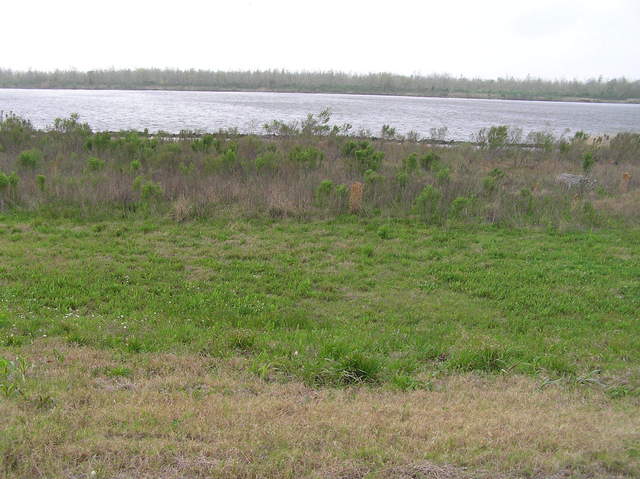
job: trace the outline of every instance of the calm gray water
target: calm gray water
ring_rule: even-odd
[[[145,129],[178,132],[184,129],[214,131],[223,128],[236,127],[243,132],[260,132],[263,124],[274,119],[291,121],[303,119],[307,113],[317,113],[327,107],[332,110],[332,124],[351,123],[355,132],[365,128],[378,135],[383,124],[390,124],[403,134],[413,130],[428,138],[431,128],[448,127],[446,139],[466,140],[483,127],[503,124],[523,129],[524,135],[532,131],[550,132],[558,136],[582,130],[592,134],[616,133],[623,131],[640,131],[640,105],[520,101],[329,94],[235,92],[125,91],[0,89],[0,111],[12,112],[29,119],[38,127],[50,126],[55,118],[67,116],[75,112],[95,130]]]

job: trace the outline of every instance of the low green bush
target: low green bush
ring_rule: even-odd
[[[316,147],[305,147],[297,146],[289,152],[289,160],[295,163],[313,168],[318,168],[324,159],[324,153]]]
[[[39,165],[42,160],[42,152],[37,149],[32,149],[21,152],[18,158],[18,163],[22,168],[36,169]]]
[[[419,215],[424,219],[429,220],[435,220],[439,215],[439,206],[442,196],[441,192],[430,185],[424,187],[424,188],[416,198],[415,202],[415,206]]]
[[[350,140],[342,147],[342,153],[350,160],[352,165],[357,171],[362,172],[369,170],[376,171],[381,167],[384,156],[384,152],[376,150],[370,142],[365,140],[357,141]]]
[[[436,153],[432,152],[427,152],[427,153],[419,157],[419,163],[422,169],[429,171],[434,169],[438,166],[440,158]]]
[[[38,189],[42,192],[46,191],[45,190],[46,177],[43,175],[37,175],[36,178],[36,182]]]
[[[106,162],[96,157],[89,157],[87,160],[87,167],[89,171],[97,172],[103,170],[105,166]]]
[[[326,205],[334,190],[334,185],[333,181],[329,180],[323,180],[316,189],[316,201],[318,205],[322,206],[326,206]]]

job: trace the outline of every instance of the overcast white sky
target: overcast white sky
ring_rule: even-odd
[[[451,0],[425,1],[399,0],[278,0],[178,1],[4,0],[0,8],[2,17],[0,67],[19,70],[34,69],[78,69],[156,67],[213,69],[219,70],[284,68],[290,70],[337,70],[350,72],[439,73],[488,78],[502,76],[583,79],[601,76],[640,79],[640,0],[483,0],[473,1]]]

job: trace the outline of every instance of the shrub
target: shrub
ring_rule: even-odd
[[[141,166],[142,166],[140,161],[138,160],[132,160],[130,164],[130,168],[132,172],[136,172],[136,171],[140,170]]]
[[[454,217],[459,217],[468,214],[468,211],[472,204],[472,199],[468,197],[456,197],[451,204],[451,215]]]
[[[495,178],[490,176],[488,176],[483,179],[483,190],[487,193],[491,193],[495,191],[497,186],[497,182]]]
[[[441,195],[440,191],[434,188],[430,185],[427,185],[417,197],[415,201],[415,205],[418,212],[422,217],[429,220],[437,217],[439,203],[442,195]]]
[[[45,188],[45,183],[46,179],[44,175],[37,175],[36,178],[36,182],[38,189],[42,192],[44,192]]]
[[[494,192],[496,190],[499,183],[505,176],[505,172],[498,168],[495,168],[489,172],[487,176],[483,180],[483,188],[485,192],[490,193]]]
[[[207,153],[213,147],[220,153],[221,141],[210,134],[206,134],[201,138],[195,140],[191,145],[193,151]]]
[[[420,141],[420,135],[414,130],[412,130],[408,132],[406,136],[407,141],[411,142],[412,143],[416,143]]]
[[[9,175],[8,176],[9,186],[14,188],[17,187],[17,186],[19,182],[19,178],[15,171],[13,172]]]
[[[289,154],[289,158],[292,162],[306,165],[313,168],[319,167],[324,159],[324,153],[320,150],[314,147],[308,147],[304,148],[300,146],[296,146]]]
[[[5,147],[14,148],[28,142],[35,131],[30,121],[19,117],[11,113],[3,115],[0,115],[0,141]]]
[[[529,188],[525,188],[520,191],[519,197],[516,202],[516,206],[526,215],[533,215],[534,197],[532,192]]]
[[[81,136],[86,136],[91,135],[91,131],[90,126],[86,123],[82,123],[78,121],[79,117],[78,113],[73,113],[67,118],[57,118],[54,120],[54,124],[53,128],[55,132],[66,134],[75,134]]]
[[[370,144],[368,141],[364,140],[359,141],[349,140],[342,147],[341,151],[344,157],[349,157],[354,156],[356,150],[367,148]]]
[[[182,150],[181,145],[175,142],[169,142],[171,143],[164,144],[162,150],[163,151],[170,154],[175,155],[181,154]]]
[[[391,140],[396,138],[396,128],[390,126],[390,125],[385,124],[382,126],[381,133],[381,137],[384,139]]]
[[[9,178],[6,174],[1,171],[0,172],[0,191],[2,191],[6,189],[9,185]]]
[[[147,201],[159,199],[163,193],[162,187],[158,184],[150,180],[149,181],[143,182],[141,186],[141,196],[142,200]]]
[[[403,167],[406,171],[411,172],[415,171],[417,169],[418,161],[418,157],[417,153],[412,153],[403,160]]]
[[[498,149],[504,147],[508,142],[508,126],[504,125],[499,126],[492,126],[489,130],[487,137],[487,144],[490,149]]]
[[[212,171],[225,170],[231,170],[238,164],[238,160],[237,149],[232,146],[224,151],[223,153],[215,157],[210,157],[205,160],[205,164],[207,168]]]
[[[577,131],[574,135],[574,141],[586,141],[589,137],[589,136],[586,132],[579,130],[581,131]]]
[[[370,185],[372,185],[380,183],[384,180],[384,176],[380,175],[375,171],[370,169],[364,172],[365,179],[365,182]]]
[[[106,132],[103,132],[95,134],[86,140],[85,145],[86,150],[94,151],[92,150],[100,151],[104,151],[110,146],[111,142],[111,134]]]
[[[409,175],[405,170],[400,170],[397,174],[396,176],[396,180],[399,186],[403,187],[404,188],[408,183],[409,179]]]
[[[234,166],[237,162],[238,158],[237,153],[237,147],[230,146],[226,151],[219,156],[220,164],[223,168],[230,168]]]
[[[345,156],[351,160],[352,164],[358,171],[363,172],[367,170],[377,171],[380,167],[384,158],[384,152],[375,150],[371,143],[365,140],[360,141],[349,141],[343,146],[342,151]]]
[[[498,168],[494,168],[494,169],[490,171],[488,175],[491,177],[497,179],[495,180],[500,180],[504,178],[505,176],[505,172]]]
[[[134,179],[134,180],[132,184],[132,189],[135,191],[140,191],[143,183],[144,183],[144,178],[141,174]]]
[[[450,169],[447,167],[443,167],[437,172],[436,177],[436,181],[441,185],[448,184],[450,180]]]
[[[330,180],[323,180],[319,185],[316,190],[316,202],[321,206],[325,206],[332,193],[334,188],[334,183]]]
[[[376,171],[381,167],[382,161],[384,157],[384,153],[380,151],[375,151],[372,147],[368,147],[370,148],[355,151],[355,157],[356,163],[359,170],[371,170]]]
[[[420,157],[419,160],[420,165],[423,170],[431,170],[436,168],[439,162],[439,157],[436,153],[432,152],[428,152]]]
[[[530,132],[527,136],[528,142],[542,148],[546,152],[552,151],[555,141],[553,134],[546,132]]]
[[[273,170],[277,168],[280,162],[280,155],[273,151],[266,151],[256,157],[255,161],[255,165],[258,170]]]
[[[38,165],[42,159],[42,153],[37,149],[32,149],[21,152],[18,158],[19,165],[25,168],[35,169]]]
[[[349,189],[348,185],[344,184],[340,184],[335,186],[335,190],[336,205],[339,210],[342,211],[346,209],[348,205],[349,195]]]
[[[633,133],[627,132],[617,134],[610,142],[610,150],[611,158],[614,162],[637,161],[640,156],[640,133]]]
[[[583,156],[583,158],[582,167],[585,173],[589,173],[592,169],[596,161],[592,152],[586,152]]]
[[[105,166],[105,161],[100,159],[96,157],[89,157],[87,161],[87,168],[91,171],[97,172],[102,170]]]

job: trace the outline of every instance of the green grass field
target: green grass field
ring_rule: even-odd
[[[27,343],[44,335],[65,337],[71,343],[136,352],[192,352],[223,357],[240,353],[253,358],[252,365],[259,374],[299,378],[312,385],[337,384],[361,381],[402,383],[425,374],[465,371],[506,371],[554,376],[581,375],[597,370],[612,377],[627,372],[640,363],[638,315],[640,308],[640,231],[604,231],[563,233],[493,229],[489,227],[437,229],[410,223],[347,219],[313,223],[249,221],[225,221],[177,225],[165,222],[113,222],[92,224],[3,219],[0,234],[2,265],[2,339],[5,345]]]
[[[640,391],[640,231],[635,229],[566,231],[498,228],[489,226],[435,227],[412,221],[345,217],[320,221],[225,219],[178,224],[164,219],[87,222],[45,219],[32,215],[0,216],[0,357],[13,361],[14,374],[6,365],[0,409],[12,419],[0,447],[5,477],[82,477],[93,469],[106,478],[125,471],[138,477],[174,477],[161,461],[132,470],[89,452],[101,443],[84,441],[89,437],[105,437],[107,426],[82,426],[54,411],[71,407],[73,395],[84,387],[95,398],[98,380],[117,384],[162,378],[167,361],[200,368],[183,378],[182,397],[195,400],[188,386],[193,377],[234,377],[231,393],[213,388],[222,399],[247,386],[273,399],[279,386],[285,399],[295,384],[343,409],[352,407],[343,390],[362,396],[362,403],[399,404],[414,397],[434,408],[431,396],[448,391],[459,399],[469,397],[461,415],[492,416],[474,402],[472,391],[511,398],[501,411],[532,401],[540,418],[557,408],[574,416],[576,430],[603,414],[602,424],[583,433],[593,441],[588,447],[561,437],[553,447],[521,438],[536,424],[522,425],[517,450],[487,455],[486,428],[467,433],[462,444],[448,435],[443,445],[409,438],[400,453],[395,441],[362,433],[366,440],[331,456],[329,472],[285,440],[271,457],[256,456],[236,468],[191,465],[174,473],[206,477],[328,477],[353,465],[354,477],[385,476],[385,468],[426,459],[529,477],[566,469],[577,477],[631,477],[639,471],[640,437],[634,427]],[[144,442],[130,444],[127,457],[193,457],[168,419],[157,412],[160,423],[123,422],[122,428]],[[172,449],[144,448],[148,428],[175,441]],[[47,442],[48,433],[79,428],[89,435]],[[141,408],[140,390],[109,393],[124,403],[123,394]],[[326,433],[319,434],[307,450],[329,451]],[[65,469],[63,459],[75,451],[85,456]],[[558,400],[544,396],[548,388],[571,397]],[[65,357],[77,357],[79,362],[65,362]],[[598,412],[579,412],[593,406]]]

